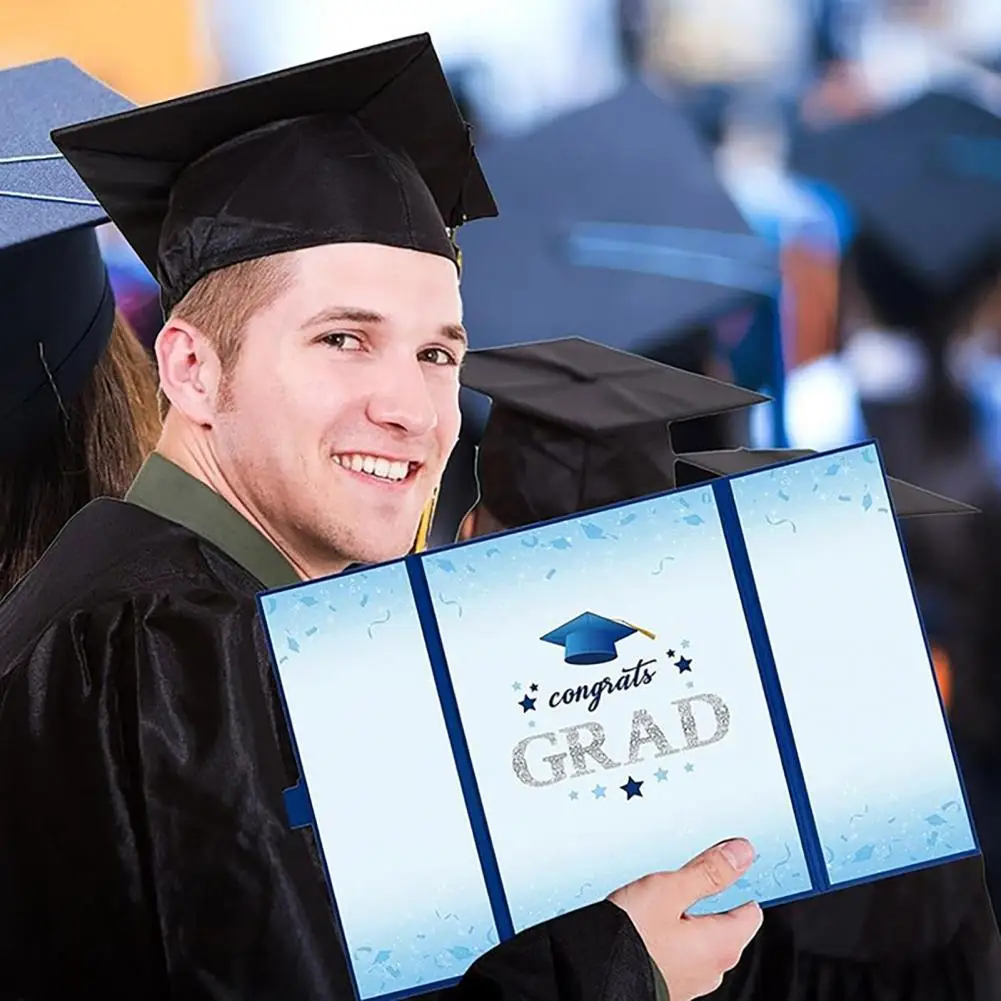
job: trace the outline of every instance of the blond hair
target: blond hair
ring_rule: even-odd
[[[169,320],[179,319],[194,327],[205,336],[218,356],[224,379],[231,375],[238,361],[243,332],[250,321],[258,312],[269,307],[291,284],[292,270],[287,254],[279,254],[239,263],[211,272],[199,280],[172,310]],[[161,389],[158,393],[160,417],[164,418],[169,410],[169,403]]]

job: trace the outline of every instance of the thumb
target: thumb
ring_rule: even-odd
[[[705,851],[691,860],[674,874],[680,907],[682,913],[698,901],[713,896],[726,889],[742,875],[754,861],[755,853],[750,843],[743,839],[734,839],[719,844]]]

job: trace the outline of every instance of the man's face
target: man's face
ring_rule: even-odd
[[[429,254],[371,244],[343,244],[303,250],[293,254],[294,280],[273,304],[253,317],[245,330],[238,359],[211,429],[221,469],[238,495],[309,568],[336,569],[345,562],[374,562],[400,557],[411,548],[422,512],[440,479],[458,436],[460,423],[458,367],[466,347],[456,269],[450,260]]]

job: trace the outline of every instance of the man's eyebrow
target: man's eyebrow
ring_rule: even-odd
[[[385,322],[385,317],[381,314],[372,310],[355,307],[328,307],[313,315],[302,324],[303,328],[311,327],[340,322],[348,322],[375,325]],[[468,336],[462,324],[447,324],[441,328],[441,334],[444,338],[461,343],[464,347],[468,345]]]
[[[465,347],[468,346],[468,336],[463,326],[451,324],[443,327],[442,332],[443,336],[448,339],[459,342]]]
[[[375,311],[354,307],[328,307],[310,317],[302,324],[303,328],[344,321],[367,324],[378,324],[384,322],[384,317]]]

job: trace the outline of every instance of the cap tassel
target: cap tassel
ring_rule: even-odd
[[[456,265],[460,281],[462,276],[462,268],[463,262],[461,249],[458,244],[456,236],[457,227],[449,227],[446,230],[449,241],[455,254]]]
[[[427,504],[423,510],[417,533],[414,549],[415,554],[426,551],[432,527],[438,496],[438,488],[436,488]]]
[[[652,640],[656,640],[656,635],[653,633],[647,630],[632,624],[624,620],[618,619],[617,622],[643,635]]]

